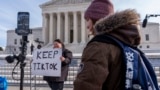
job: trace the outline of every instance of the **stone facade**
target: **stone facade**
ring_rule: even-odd
[[[141,39],[141,43],[138,47],[145,52],[159,52],[160,50],[160,37],[159,24],[157,23],[148,23],[146,28],[142,28],[142,26],[140,31]],[[20,41],[22,37],[17,35],[14,30],[8,30],[7,33],[7,46],[5,51],[7,52],[5,53],[10,53],[10,54],[14,52],[15,53],[20,53],[19,48],[21,45],[20,46]],[[41,39],[43,38],[42,35],[42,27],[37,28],[31,29],[33,30],[32,35],[31,33],[28,37],[29,42],[27,46],[28,46],[27,52],[30,53],[30,47],[32,43],[35,47],[36,48],[38,44],[38,43],[35,42],[35,40],[39,39],[39,41],[41,41],[45,42]],[[84,47],[88,41],[89,40],[89,38],[86,42],[77,44],[71,43],[65,43],[65,46],[69,49],[70,49],[75,53],[80,53],[82,52]],[[45,47],[49,47],[53,45],[51,44],[47,44],[45,45],[41,43],[41,45]],[[17,44],[14,43],[17,42]]]
[[[159,52],[160,50],[160,46],[159,48],[160,44],[160,34],[159,23],[148,23],[146,28],[142,28],[142,26],[140,31],[141,37],[141,45],[140,43],[139,48],[146,52]]]
[[[43,41],[44,41],[46,46],[48,47],[52,44],[54,39],[59,38],[66,44],[67,48],[71,49],[73,52],[80,53],[82,52],[85,45],[88,40],[86,26],[84,18],[84,12],[92,0],[53,0],[40,5],[41,9],[42,7],[43,23],[43,31],[42,29],[43,35]],[[159,24],[157,23],[148,23],[146,28],[141,28],[140,32],[142,37],[142,44],[138,47],[147,52],[153,50],[160,50],[160,48],[158,47],[160,43],[159,32]]]
[[[22,40],[22,36],[17,35],[15,32],[15,30],[8,30],[7,33],[7,43],[5,51],[5,53],[10,54],[14,54],[12,53],[16,54],[20,53],[21,42]],[[40,27],[38,28],[32,28],[32,34],[29,34],[28,36],[28,40],[29,42],[27,44],[28,49],[27,47],[27,53],[30,53],[31,48],[30,50],[31,44],[33,44],[35,48],[37,47],[38,43],[34,41],[38,39],[40,41],[42,41],[42,28]]]
[[[91,1],[92,0],[55,0],[57,1],[53,0],[40,5],[41,9],[42,7],[43,23],[43,29],[42,29],[44,45],[47,47],[53,46],[52,45],[53,41],[58,38],[62,40],[65,43],[66,47],[76,53],[81,53],[84,47],[84,46],[88,40],[88,39],[85,21],[84,18],[84,12],[88,6]]]
[[[84,13],[86,9],[92,0],[52,0],[50,1],[45,3],[41,5],[40,6],[42,10],[42,17],[43,15],[42,22],[42,28],[34,29],[33,30],[33,34],[29,35],[29,37],[28,37],[30,42],[28,44],[28,54],[29,52],[31,43],[33,43],[35,47],[38,44],[33,41],[37,38],[39,38],[39,40],[44,42],[43,47],[51,47],[54,40],[55,39],[59,38],[60,39],[65,43],[66,48],[70,49],[73,53],[82,53],[83,50],[86,44],[89,40],[87,33],[88,33],[86,29],[86,23],[84,19]],[[141,28],[140,32],[141,36],[141,43],[138,47],[144,51],[147,52],[156,52],[160,51],[160,37],[159,24],[157,23],[153,23],[149,22],[146,28]],[[14,31],[8,31],[7,34],[7,47],[6,51],[8,52],[15,51],[16,53],[19,52],[17,48],[20,47],[19,41],[21,37],[16,35],[15,35]],[[14,41],[16,39],[17,39],[17,43],[15,46]],[[16,51],[15,49],[16,47]]]

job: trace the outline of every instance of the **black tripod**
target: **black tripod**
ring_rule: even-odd
[[[24,72],[24,68],[26,65],[27,64],[23,61],[26,59],[27,43],[28,43],[27,36],[22,36],[22,42],[21,43],[22,47],[20,48],[21,52],[17,57],[16,55],[10,56],[10,55],[5,58],[6,59],[8,63],[13,63],[15,58],[17,61],[17,62],[14,68],[13,69],[12,74],[12,78],[15,80],[19,80],[19,79],[15,79],[13,75],[13,74],[17,74],[18,73],[14,72],[15,69],[18,64],[20,63],[21,75],[20,73],[20,90],[23,90],[23,86]]]
[[[23,90],[23,86],[24,74],[24,68],[26,64],[24,61],[26,58],[27,45],[28,39],[27,41],[27,36],[22,36],[22,41],[21,54],[19,55],[20,67],[21,71],[20,78],[20,90]]]
[[[8,63],[11,63],[15,60],[13,59],[17,59],[18,61],[14,68],[12,72],[12,76],[14,80],[13,74],[15,73],[14,70],[16,66],[20,63],[21,74],[20,75],[20,90],[23,90],[23,86],[24,72],[24,68],[26,64],[24,61],[26,58],[27,45],[28,41],[27,38],[28,34],[31,34],[32,32],[31,28],[30,30],[29,27],[29,12],[18,12],[17,25],[17,29],[15,29],[15,33],[17,33],[17,35],[22,35],[22,40],[20,50],[21,48],[21,52],[18,56],[14,55],[12,56],[8,56],[4,59],[6,59]]]

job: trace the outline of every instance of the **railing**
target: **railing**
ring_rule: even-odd
[[[35,90],[36,90],[37,87],[48,87],[48,86],[44,80],[43,81],[43,76],[33,75],[31,75],[31,66],[30,62],[32,57],[31,56],[27,56],[27,57],[26,61],[25,59],[26,65],[24,69],[25,70],[24,73],[24,86],[26,86],[30,87],[30,90],[34,89]],[[14,86],[19,86],[20,82],[19,80],[17,81],[18,80],[13,80],[12,77],[12,70],[16,63],[17,62],[11,63],[13,64],[8,64],[5,62],[4,57],[7,55],[0,55],[0,76],[2,76],[6,77],[9,83],[9,85]],[[65,81],[65,84],[64,82],[66,88],[69,87],[67,88],[72,88],[73,86],[73,82],[75,79],[77,74],[78,68],[80,63],[81,55],[74,55],[74,57],[70,65],[68,75],[67,81]],[[147,56],[150,60],[153,66],[157,76],[159,84],[160,86],[160,54],[147,54]],[[16,67],[15,72],[17,72],[17,74],[14,74],[14,78],[19,79],[20,77],[20,69],[18,65],[17,68]],[[7,64],[3,64],[4,63],[5,63]]]
[[[32,90],[34,87],[34,90],[36,90],[36,87],[47,87],[49,86],[45,83],[47,82],[43,80],[43,76],[35,75],[31,75],[31,63],[30,65],[32,58],[32,56],[25,56],[27,57],[25,61],[26,65],[24,69],[24,80],[23,85],[31,88],[29,89]],[[0,55],[0,76],[5,77],[6,77],[8,81],[10,86],[19,86],[20,82],[20,80],[14,80],[12,77],[12,71],[16,63],[16,59],[14,63],[9,64],[3,59],[8,55]],[[80,61],[81,57],[80,57],[81,55],[74,54],[74,58],[73,58],[71,63],[69,67],[68,78],[67,76],[67,81],[64,82],[65,86],[65,87],[72,88],[73,86],[73,82],[75,79],[78,69],[78,68]],[[20,69],[19,64],[14,71],[18,74],[15,74],[13,75],[15,79],[20,79]]]

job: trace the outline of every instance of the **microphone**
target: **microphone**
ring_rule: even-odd
[[[7,56],[6,55],[5,60],[9,63],[13,63],[14,61],[14,59],[18,59],[18,57],[16,55],[10,56],[11,55]]]
[[[142,26],[144,29],[146,27],[147,23],[147,19],[146,17],[143,21]]]

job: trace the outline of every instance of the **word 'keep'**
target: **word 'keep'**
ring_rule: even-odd
[[[58,53],[58,51],[37,51],[37,59],[44,59],[51,58],[49,59],[54,58],[55,58],[55,57]]]

